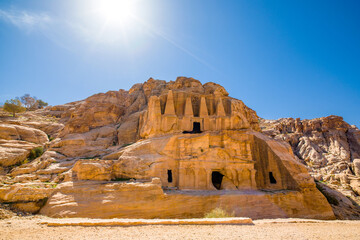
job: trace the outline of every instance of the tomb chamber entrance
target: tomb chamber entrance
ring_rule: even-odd
[[[224,175],[217,171],[213,171],[212,174],[212,183],[214,187],[218,190],[222,189],[221,188],[221,186],[223,178]]]
[[[200,122],[193,122],[193,127],[192,131],[183,131],[183,133],[187,133],[192,134],[202,133],[201,129],[201,125]]]

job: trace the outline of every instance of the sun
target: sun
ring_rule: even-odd
[[[83,9],[81,16],[84,23],[84,27],[80,27],[79,29],[89,41],[94,41],[94,45],[103,44],[121,46],[125,46],[137,45],[138,46],[149,33],[148,21],[143,20],[151,13],[152,5],[144,1],[149,1],[147,0],[83,0],[87,2],[87,4],[78,5]]]
[[[133,19],[136,13],[136,9],[135,0],[102,0],[100,1],[96,1],[96,5],[95,9],[99,17],[106,21],[107,24],[113,25],[124,26],[131,23],[134,19]]]

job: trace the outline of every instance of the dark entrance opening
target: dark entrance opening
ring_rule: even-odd
[[[202,131],[201,132],[201,127],[200,122],[193,122],[193,130],[191,131],[183,131],[183,133],[188,133],[192,134],[201,133]]]
[[[277,182],[275,178],[274,177],[272,172],[269,172],[269,177],[271,185],[272,184],[276,184]]]
[[[168,181],[170,184],[173,180],[172,175],[172,170],[167,170],[168,177]]]
[[[213,171],[212,174],[212,182],[214,187],[219,190],[221,189],[221,185],[222,181],[224,175],[217,171]]]
[[[200,122],[193,122],[193,133],[201,133],[201,127]]]

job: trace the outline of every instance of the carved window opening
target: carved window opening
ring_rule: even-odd
[[[168,180],[169,183],[172,183],[173,179],[172,172],[172,170],[167,170]]]
[[[214,187],[218,190],[222,189],[221,188],[221,186],[222,180],[224,175],[217,171],[213,171],[212,174],[212,183]]]
[[[269,177],[271,185],[272,184],[276,184],[277,182],[275,178],[276,177],[274,177],[272,172],[269,172]]]
[[[200,122],[193,122],[193,130],[191,131],[183,131],[183,133],[187,133],[192,134],[202,133],[201,129],[201,125]]]

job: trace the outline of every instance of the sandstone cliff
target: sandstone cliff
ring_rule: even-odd
[[[324,196],[317,189],[306,168],[296,159],[290,146],[272,134],[275,139],[262,134],[257,114],[241,101],[230,97],[223,87],[214,83],[203,84],[199,81],[191,78],[179,77],[175,82],[150,79],[142,84],[136,84],[128,91],[122,90],[96,94],[84,100],[47,108],[30,114],[26,113],[17,120],[2,117],[0,124],[0,159],[1,171],[0,201],[18,210],[60,217],[88,216],[93,217],[201,217],[205,212],[220,206],[232,211],[238,216],[249,216],[254,218],[273,217],[299,217],[331,219],[335,216]],[[339,154],[350,161],[359,152],[355,150],[338,148]],[[28,158],[31,150],[40,146],[45,152],[33,160]],[[354,133],[352,141],[359,141],[359,136]],[[349,187],[353,179],[348,178]],[[333,143],[334,150],[339,145]],[[345,155],[347,150],[352,153]]]

